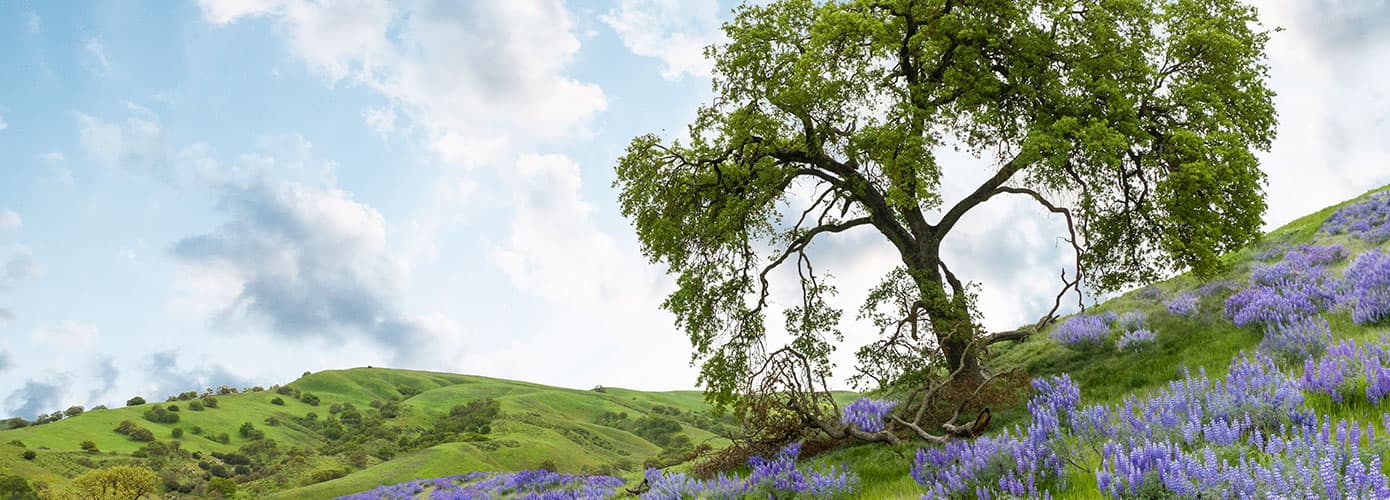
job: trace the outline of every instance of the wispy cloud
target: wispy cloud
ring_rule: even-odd
[[[110,68],[110,63],[103,43],[97,38],[88,38],[83,43],[83,51],[88,55],[88,60],[92,63],[91,68],[93,72],[103,76]]]
[[[599,18],[616,32],[626,48],[636,55],[657,58],[662,62],[662,77],[668,80],[679,80],[685,76],[708,77],[714,64],[703,56],[704,47],[725,39],[720,27],[718,2],[708,1],[677,2],[657,0],[620,0],[619,5]]]

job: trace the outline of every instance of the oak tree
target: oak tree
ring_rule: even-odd
[[[632,221],[646,258],[667,264],[679,287],[663,303],[690,339],[708,400],[722,408],[757,390],[805,390],[811,406],[830,399],[822,396],[842,312],[827,301],[836,289],[806,251],[813,243],[838,233],[869,231],[894,250],[902,265],[886,275],[860,311],[882,330],[859,355],[860,371],[891,380],[931,362],[955,381],[982,381],[981,350],[992,343],[1025,338],[1052,323],[1065,296],[1082,290],[1113,291],[1185,268],[1204,276],[1221,269],[1220,255],[1256,239],[1265,208],[1262,173],[1255,152],[1269,150],[1276,124],[1264,49],[1270,33],[1260,25],[1255,8],[1237,0],[780,0],[765,6],[741,6],[723,28],[729,42],[705,49],[714,62],[712,101],[701,106],[684,142],[649,134],[634,138],[615,167],[622,213]],[[1004,196],[1028,200],[1064,222],[1076,267],[1063,271],[1052,310],[1030,326],[1007,332],[983,332],[967,276],[957,276],[943,257],[942,245],[967,215]],[[803,300],[785,311],[790,343],[776,350],[765,345],[770,273],[781,266],[797,270]],[[961,198],[948,200],[941,187],[948,174],[985,179]],[[941,153],[953,147],[973,154],[978,164],[950,164]],[[805,211],[782,213],[797,191],[813,192]],[[778,379],[777,385],[760,385],[759,377]]]

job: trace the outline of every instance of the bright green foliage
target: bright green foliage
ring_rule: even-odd
[[[83,473],[73,480],[73,486],[71,490],[60,492],[60,496],[65,493],[67,498],[129,500],[144,498],[157,498],[159,491],[159,476],[153,471],[145,467],[124,465],[109,468],[93,470]]]
[[[940,244],[968,212],[999,195],[1019,195],[1066,219],[1088,289],[1105,292],[1152,279],[1170,269],[1189,268],[1204,276],[1221,270],[1219,255],[1256,238],[1264,210],[1263,175],[1253,151],[1268,150],[1276,123],[1264,52],[1268,34],[1260,28],[1254,8],[1235,0],[1120,0],[1080,3],[1070,0],[956,2],[947,0],[784,1],[742,8],[724,28],[730,43],[706,49],[715,62],[713,102],[700,108],[686,143],[645,135],[635,138],[616,167],[622,212],[632,219],[646,257],[669,265],[679,287],[664,303],[690,338],[708,397],[718,405],[729,404],[767,358],[764,319],[769,269],[791,263],[801,276],[802,302],[787,312],[791,346],[818,374],[826,372],[840,312],[824,302],[835,290],[803,252],[816,236],[870,226],[898,251],[913,299],[897,315],[917,332],[919,321],[933,334],[909,347],[922,351],[942,350],[949,367],[974,366],[978,355],[969,345],[979,334],[969,289],[941,261]],[[955,146],[978,156],[989,178],[955,205],[944,205],[940,188],[947,170],[973,167],[940,163],[938,153]],[[783,223],[780,205],[808,187],[817,199],[795,224]],[[1074,272],[1062,289],[1079,289]],[[885,338],[905,335],[886,327]]]

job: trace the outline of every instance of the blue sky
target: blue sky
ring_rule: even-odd
[[[709,95],[709,66],[698,49],[717,40],[731,3],[663,0],[387,3],[379,1],[56,2],[0,1],[0,414],[27,417],[73,405],[118,404],[134,394],[157,398],[193,388],[283,383],[304,371],[371,365],[470,373],[584,388],[599,384],[658,390],[694,387],[687,342],[658,305],[673,285],[660,266],[646,264],[611,189],[614,162],[632,137],[652,131],[674,136]],[[1375,2],[1287,1],[1262,3],[1266,22],[1286,27],[1269,47],[1282,125],[1274,151],[1263,157],[1270,177],[1268,227],[1390,181],[1386,137],[1390,98],[1382,88],[1388,9]],[[947,247],[958,273],[982,283],[986,325],[1006,328],[1035,318],[1045,309],[1065,255],[1055,241],[1057,225],[1031,207],[1003,202],[978,215]],[[841,375],[848,375],[849,354],[873,332],[852,319],[865,291],[892,265],[891,251],[869,233],[828,240],[820,251],[839,278],[850,345],[841,349]],[[966,172],[943,183],[949,199],[988,173],[969,157],[954,157]]]

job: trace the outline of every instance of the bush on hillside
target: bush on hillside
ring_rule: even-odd
[[[126,406],[136,406],[145,404],[146,402],[144,398],[140,396],[136,396],[131,398],[126,402]]]

